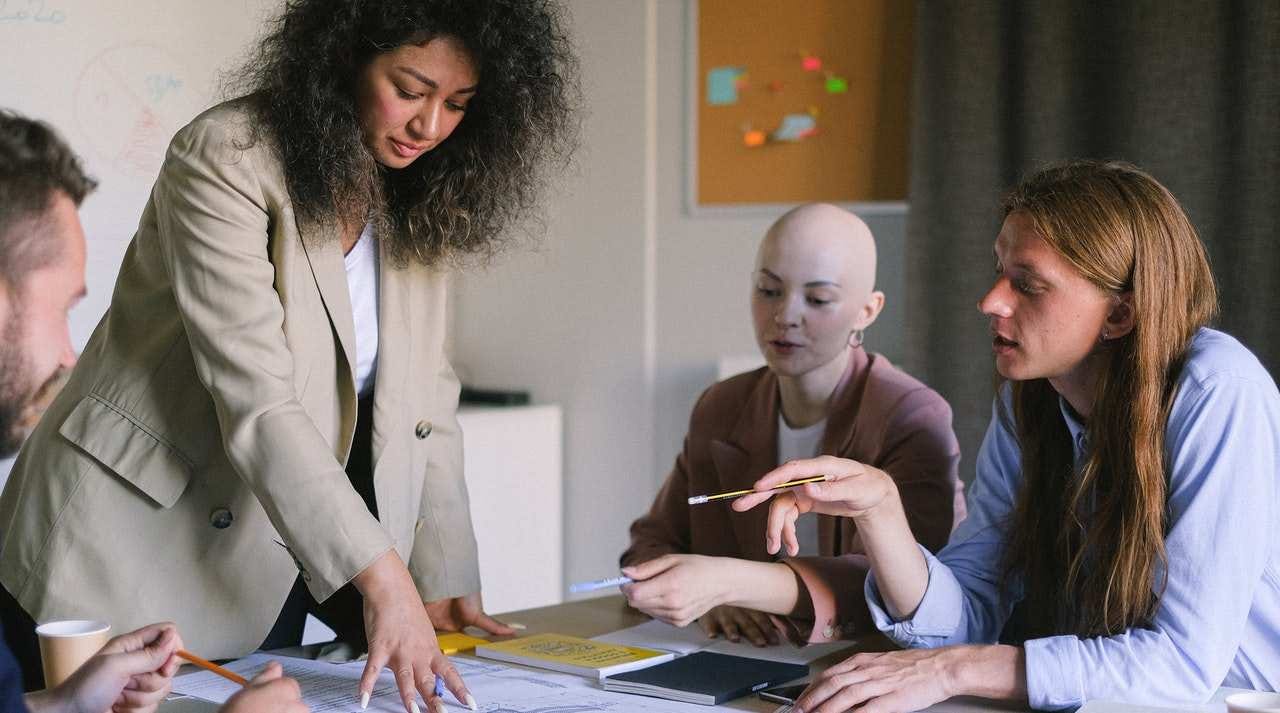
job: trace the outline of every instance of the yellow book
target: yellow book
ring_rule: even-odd
[[[640,669],[670,660],[675,656],[670,652],[612,644],[558,634],[540,634],[507,641],[477,645],[475,652],[477,656],[599,679],[613,674]]]
[[[479,645],[488,643],[487,640],[456,632],[438,633],[436,638],[443,654],[450,655],[471,650]]]

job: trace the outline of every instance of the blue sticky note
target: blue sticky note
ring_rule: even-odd
[[[789,114],[784,117],[781,124],[772,134],[773,139],[779,141],[799,141],[805,137],[806,133],[811,131],[817,126],[814,117],[808,114]]]
[[[737,89],[737,80],[744,73],[744,69],[740,67],[718,67],[709,71],[707,77],[707,102],[712,105],[727,105],[736,103],[738,98]]]

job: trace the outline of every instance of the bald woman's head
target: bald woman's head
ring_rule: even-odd
[[[758,248],[751,309],[758,343],[770,366],[781,375],[798,376],[834,362],[850,345],[858,341],[854,334],[872,324],[883,306],[884,295],[875,291],[876,249],[873,236],[864,222],[852,213],[828,204],[807,204],[789,211],[771,226]]]
[[[876,271],[876,246],[870,229],[859,217],[844,209],[825,203],[804,204],[789,211],[771,226],[760,245],[757,255],[757,270],[763,266],[763,262],[785,254],[794,261],[838,279],[853,297],[869,294],[874,288]]]

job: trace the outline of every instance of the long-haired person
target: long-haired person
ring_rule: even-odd
[[[1216,290],[1201,241],[1173,195],[1149,175],[1127,164],[1078,161],[1044,168],[1014,188],[1004,202],[1005,222],[995,242],[996,282],[978,305],[990,321],[996,369],[1003,380],[979,455],[967,518],[936,558],[916,546],[907,531],[893,480],[870,465],[832,458],[790,463],[760,480],[760,486],[821,472],[837,479],[776,497],[770,508],[769,546],[794,548],[793,519],[808,510],[847,515],[857,521],[872,565],[865,596],[880,629],[911,651],[857,655],[823,673],[796,704],[806,713],[841,711],[864,704],[877,711],[914,710],[956,694],[1026,701],[1038,709],[1072,708],[1094,698],[1153,704],[1205,701],[1220,685],[1274,690],[1280,683],[1280,492],[1280,397],[1272,378],[1251,352],[1232,337],[1207,327],[1216,310]],[[1009,644],[996,644],[1016,604],[1022,615]],[[761,492],[734,505],[747,510],[768,498]]]
[[[367,641],[369,661],[356,696],[369,694],[382,667],[394,670],[406,711],[416,706],[415,691],[439,708],[433,685],[438,674],[461,702],[471,698],[437,645],[433,629],[477,625],[495,634],[511,631],[484,614],[455,410],[460,387],[444,354],[447,270],[465,256],[490,254],[535,204],[545,169],[566,161],[575,137],[576,72],[560,8],[545,0],[301,0],[289,3],[242,74],[248,93],[202,114],[175,136],[119,273],[110,306],[66,385],[25,446],[0,501],[0,580],[11,599],[7,616],[41,620],[86,612],[124,628],[160,619],[176,620],[189,647],[213,659],[298,642],[306,613],[314,612],[347,640]]]
[[[951,427],[951,408],[938,394],[863,345],[863,334],[881,312],[886,296],[875,288],[877,254],[874,237],[866,224],[851,212],[829,204],[807,204],[787,212],[770,227],[760,244],[751,283],[750,307],[756,340],[768,366],[721,381],[704,391],[694,409],[684,447],[649,512],[632,524],[630,548],[620,557],[626,574],[639,582],[623,587],[631,606],[680,627],[697,619],[708,634],[762,645],[778,642],[780,633],[797,640],[826,642],[874,630],[863,597],[848,585],[865,577],[867,566],[856,524],[847,518],[813,515],[798,522],[802,543],[797,556],[780,561],[764,550],[765,512],[734,513],[724,501],[690,507],[688,497],[745,488],[781,462],[826,453],[877,464],[896,480],[913,534],[932,551],[942,548],[965,507],[957,474],[960,451]]]

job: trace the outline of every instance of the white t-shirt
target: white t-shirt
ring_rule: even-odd
[[[826,418],[806,428],[793,429],[786,422],[780,410],[778,420],[778,464],[781,465],[791,460],[812,458],[820,454],[821,442],[827,422]],[[813,556],[818,554],[817,518],[814,514],[808,513],[797,518],[796,533],[800,548],[799,554],[803,556]]]
[[[377,243],[372,234],[372,224],[367,224],[352,249],[344,256],[344,260],[355,331],[355,383],[358,396],[364,397],[372,392],[376,370],[378,342],[379,261]]]

